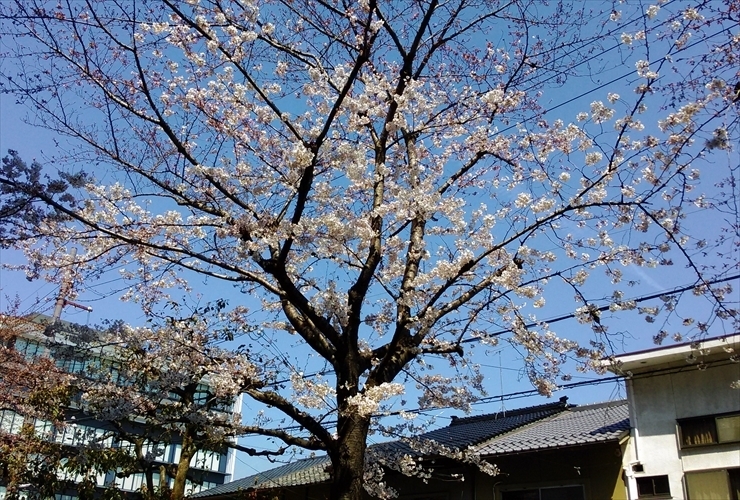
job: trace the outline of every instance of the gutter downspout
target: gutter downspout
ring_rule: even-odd
[[[632,448],[634,462],[639,462],[639,451],[638,447],[639,435],[639,430],[637,411],[634,400],[633,377],[630,375],[625,377],[627,397],[630,416],[630,439],[627,446]],[[625,464],[623,456],[623,470],[625,475],[626,481],[627,499],[632,500],[637,498],[636,484],[634,478],[634,474],[631,463]]]

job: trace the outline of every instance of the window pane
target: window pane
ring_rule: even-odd
[[[36,419],[34,426],[35,434],[39,437],[43,439],[50,439],[53,431],[53,427],[51,422],[40,419]]]
[[[24,420],[24,417],[10,410],[0,410],[0,431],[11,434],[19,434],[22,428]]]
[[[639,498],[664,497],[670,496],[669,480],[667,475],[662,476],[640,477],[636,479]]]
[[[707,472],[689,473],[685,475],[689,497],[690,500],[731,500],[730,493],[728,487],[727,474],[725,470]]]
[[[694,446],[708,444],[717,443],[717,436],[714,416],[709,418],[698,419],[681,422],[680,426],[682,441],[682,446]]]
[[[718,442],[731,442],[740,441],[740,415],[733,415],[735,416],[719,417],[716,420]]]
[[[728,472],[730,483],[731,496],[732,500],[740,500],[740,469],[730,469],[726,472]]]
[[[541,488],[540,493],[540,500],[584,500],[583,486],[579,485],[572,485],[574,486],[569,486],[549,488]]]

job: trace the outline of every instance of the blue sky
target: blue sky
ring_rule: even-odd
[[[4,156],[9,148],[16,149],[27,162],[35,159],[52,168],[56,148],[67,140],[40,128],[27,125],[23,121],[27,114],[26,109],[14,103],[13,98],[3,94],[0,97],[0,149]],[[112,291],[122,284],[118,276],[109,275],[97,283],[86,284],[88,290],[80,295],[77,301],[93,308],[91,313],[69,307],[64,310],[64,319],[85,324],[95,324],[107,319],[123,319],[134,324],[144,323],[145,318],[136,305],[121,302]],[[476,359],[483,368],[490,396],[515,393],[531,389],[531,385],[523,373],[520,357],[514,349],[503,345],[496,347],[476,346]],[[57,290],[56,286],[40,282],[29,282],[19,273],[0,268],[0,311],[8,307],[6,296],[18,296],[21,301],[21,310],[35,308],[50,313]],[[648,323],[638,313],[628,313],[615,318],[604,317],[616,335],[614,350],[619,353],[653,346],[652,337],[660,328],[660,323]],[[676,271],[683,263],[679,263],[676,267],[648,271],[633,266],[624,270],[626,279],[638,282],[627,290],[626,298],[640,296],[670,290],[674,287],[686,284],[686,275]],[[575,403],[587,403],[623,397],[625,392],[617,384],[612,383],[554,393],[554,397],[566,395]],[[540,319],[552,318],[571,312],[575,306],[571,294],[564,288],[562,292],[547,297],[549,303],[537,314]],[[572,121],[578,110],[588,109],[588,103],[595,99],[604,100],[609,87],[581,97],[576,101],[558,108],[550,116]],[[474,406],[474,413],[486,413],[539,403],[544,400],[537,395],[526,398],[507,399]],[[258,307],[255,300],[244,296],[227,284],[202,281],[198,285],[208,287],[208,294],[231,298],[235,302],[245,301],[251,307]],[[560,324],[557,331],[563,336],[584,340],[590,337],[589,327],[582,325],[571,319]],[[265,461],[240,457],[236,477],[241,477],[272,466]],[[610,288],[601,278],[592,282],[586,289],[591,295],[587,298],[595,299],[608,295]],[[437,417],[437,425],[447,425],[450,415],[460,415],[458,410],[439,409],[427,414]],[[287,353],[296,356],[293,345],[265,346],[265,352],[278,356]],[[4,264],[21,263],[23,257],[11,250],[0,250],[0,260]],[[572,88],[567,88],[548,96],[553,104],[565,101]],[[572,382],[583,381],[599,378],[595,373],[574,373]],[[727,162],[738,162],[738,154],[728,153]],[[611,73],[607,72],[599,75],[600,82],[609,81]],[[247,400],[243,411],[246,416],[254,410]],[[415,398],[409,397],[408,408],[416,408]],[[305,365],[308,372],[317,367],[308,360]],[[614,63],[612,71],[621,73],[620,63]],[[700,314],[708,314],[700,304],[695,306]],[[679,330],[681,325],[673,323],[670,331]],[[592,88],[599,88],[599,81],[589,83]],[[625,65],[624,71],[633,71],[632,66]],[[619,92],[629,92],[630,88],[625,87]],[[712,232],[711,222],[703,221],[710,225],[708,232]],[[247,441],[248,446],[255,446],[253,441]]]

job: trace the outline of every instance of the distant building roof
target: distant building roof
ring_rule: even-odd
[[[189,498],[200,498],[227,495],[252,489],[268,489],[284,487],[301,486],[326,482],[330,480],[330,476],[328,470],[330,463],[328,456],[321,456],[296,461],[267,471],[262,472],[209,489],[193,495]]]
[[[476,447],[476,452],[483,457],[511,453],[573,446],[600,442],[617,441],[628,434],[630,426],[627,401],[618,401],[570,408],[545,419],[540,420],[502,435],[490,439]]]

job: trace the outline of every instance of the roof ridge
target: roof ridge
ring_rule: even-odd
[[[506,411],[506,410],[494,413],[465,417],[451,416],[451,421],[448,427],[450,427],[494,419],[517,416],[543,411],[560,409],[565,410],[572,406],[567,405],[568,396],[563,396],[556,402],[549,403]]]
[[[608,407],[614,407],[628,404],[627,399],[621,399],[619,400],[606,401],[595,403],[591,403],[583,406],[579,405],[574,405],[566,409],[574,412],[576,411],[580,411],[598,409]]]

